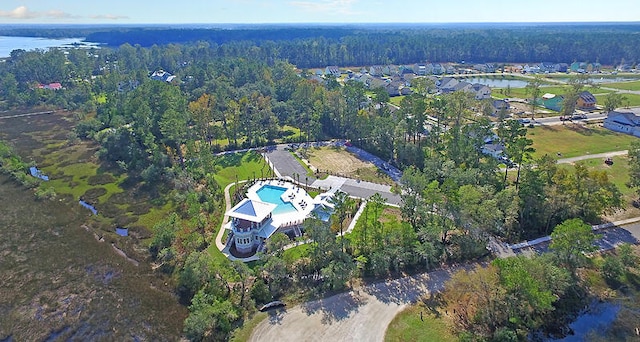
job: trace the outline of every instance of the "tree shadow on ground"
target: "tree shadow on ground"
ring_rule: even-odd
[[[278,325],[282,324],[282,320],[284,316],[287,312],[286,308],[282,307],[284,308],[279,308],[271,310],[268,313],[268,319],[270,324],[274,325]]]
[[[452,267],[445,269],[441,269],[426,273],[404,278],[389,280],[367,286],[365,292],[373,296],[378,300],[386,304],[394,303],[401,304],[413,303],[417,301],[425,294],[439,291],[444,287],[444,283],[456,272],[461,269],[466,268],[465,265],[460,267]]]
[[[352,313],[356,313],[359,311],[359,307],[366,304],[366,298],[362,297],[358,292],[349,291],[351,292],[342,293],[328,298],[302,304],[302,310],[309,316],[318,312],[323,312],[322,323],[324,324],[328,324],[348,318]]]

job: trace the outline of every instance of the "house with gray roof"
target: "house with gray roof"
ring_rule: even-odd
[[[604,121],[603,126],[606,128],[616,132],[619,132],[632,135],[640,138],[640,117],[632,112],[628,112],[610,111]]]

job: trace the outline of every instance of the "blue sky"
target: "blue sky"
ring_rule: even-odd
[[[158,0],[111,0],[101,1],[79,0],[1,0],[0,5],[0,23],[116,23],[128,24],[165,23],[198,23],[205,24],[228,23],[412,23],[499,22],[565,22],[588,21],[640,21],[640,6],[636,0],[611,0],[594,3],[583,0],[538,0],[534,1],[516,0],[403,0],[399,1],[367,0]]]

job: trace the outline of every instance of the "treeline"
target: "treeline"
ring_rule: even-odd
[[[305,28],[297,27],[283,28],[261,27],[257,29],[208,30],[204,29],[148,29],[114,30],[92,33],[87,36],[87,41],[103,43],[115,47],[126,43],[146,47],[156,45],[207,42],[218,56],[236,57],[243,56],[250,48],[262,60],[283,59],[301,68],[324,67],[328,65],[351,66],[355,65],[404,64],[428,61],[433,62],[516,62],[523,63],[588,61],[611,65],[625,62],[635,64],[639,58],[640,37],[637,33],[640,28],[635,24],[567,25],[512,25],[446,27],[419,26],[415,28],[399,27],[335,27]]]

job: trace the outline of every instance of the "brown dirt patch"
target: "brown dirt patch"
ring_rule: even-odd
[[[374,164],[360,160],[354,155],[350,153],[343,148],[327,147],[322,147],[320,148],[309,149],[308,153],[309,157],[309,162],[315,167],[322,171],[328,171],[331,173],[349,175],[353,175],[360,169],[376,169]]]

